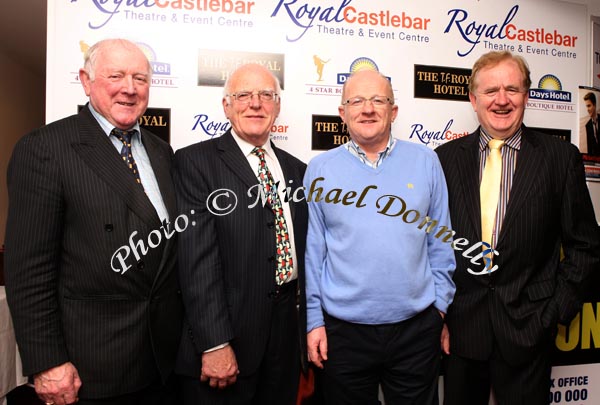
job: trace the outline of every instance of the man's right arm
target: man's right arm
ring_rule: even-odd
[[[15,147],[8,168],[7,182],[9,194],[9,206],[6,233],[5,271],[7,296],[22,359],[24,375],[33,375],[63,364],[69,361],[62,332],[62,326],[57,298],[59,266],[61,259],[61,245],[65,206],[64,207],[60,174],[53,156],[48,151],[42,135],[38,132],[24,137]]]
[[[306,287],[307,313],[307,347],[309,360],[319,367],[323,368],[322,361],[327,360],[327,338],[325,330],[320,290],[321,276],[326,257],[327,250],[325,236],[326,227],[323,213],[319,204],[313,200],[308,203],[309,220],[307,234],[305,261]],[[314,177],[318,177],[314,173],[314,168],[309,163],[304,180],[307,196]]]
[[[220,387],[234,382],[238,372],[234,352],[230,345],[214,351],[204,352],[230,341],[233,337],[233,329],[230,323],[224,284],[222,275],[215,217],[206,207],[206,199],[211,192],[208,179],[210,176],[205,157],[191,155],[195,151],[181,150],[176,153],[174,179],[178,202],[178,212],[186,214],[190,217],[190,226],[178,236],[179,273],[182,296],[187,317],[194,337],[193,343],[198,354],[202,354],[202,379],[210,381],[211,385]]]

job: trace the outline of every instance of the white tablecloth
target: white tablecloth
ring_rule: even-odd
[[[0,286],[0,404],[4,404],[6,394],[16,387],[27,383],[27,378],[22,375],[21,361],[16,343],[12,321],[8,307],[5,290],[5,286]]]

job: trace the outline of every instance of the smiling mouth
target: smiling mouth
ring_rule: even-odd
[[[135,103],[125,102],[117,102],[117,104],[128,107],[131,107],[135,105]]]
[[[495,110],[494,112],[495,114],[504,115],[510,114],[512,110]]]

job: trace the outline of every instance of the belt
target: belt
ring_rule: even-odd
[[[276,289],[271,291],[267,294],[268,298],[275,299],[277,299],[291,292],[295,293],[297,289],[297,283],[298,285],[297,279],[291,281],[278,286],[277,287]]]

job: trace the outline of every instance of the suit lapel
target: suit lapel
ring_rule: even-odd
[[[258,180],[255,174],[250,167],[246,158],[233,138],[230,129],[218,139],[218,144],[217,148],[221,154],[220,157],[223,161],[225,165],[229,167],[233,174],[237,176],[245,185],[248,189],[252,188],[253,193],[257,192],[255,185],[258,184]]]
[[[147,153],[162,196],[163,201],[167,210],[171,222],[173,222],[178,214],[176,210],[176,197],[171,175],[171,165],[172,157],[169,152],[170,150],[166,148],[161,148],[155,139],[150,136],[146,131],[142,129],[144,147]]]
[[[521,209],[523,203],[527,201],[528,196],[531,191],[540,168],[543,165],[546,158],[541,148],[537,147],[537,141],[536,136],[524,128],[522,137],[521,148],[519,152],[512,185],[504,219],[501,228],[496,247],[500,244],[510,225]]]
[[[469,219],[476,235],[481,236],[481,225],[479,183],[479,131],[476,131],[471,137],[470,141],[464,143],[456,156],[458,170],[458,174],[462,187],[462,194],[465,201],[465,208]]]
[[[162,198],[168,213],[170,226],[168,227],[169,231],[164,234],[173,232],[175,221],[178,215],[176,202],[175,191],[171,175],[171,163],[172,157],[170,154],[170,149],[165,148],[161,148],[156,139],[152,137],[144,130],[142,130],[143,134],[142,139],[160,190]],[[175,238],[172,237],[166,240],[160,265],[154,279],[153,288],[154,290],[159,283],[160,277],[166,267],[165,263],[171,259],[171,250],[173,249]]]
[[[146,223],[159,229],[160,222],[157,214],[152,204],[141,187],[136,183],[132,174],[121,159],[118,152],[103,131],[86,105],[79,113],[80,137],[80,142],[70,145],[87,165],[117,194],[122,197],[133,213],[138,216]]]
[[[287,196],[288,202],[292,219],[292,221],[295,217],[295,213],[296,209],[295,202],[293,199],[293,194],[297,187],[302,187],[302,179],[298,179],[295,174],[295,171],[286,157],[279,148],[277,148],[271,141],[271,145],[277,157],[280,166],[284,176],[284,184],[279,186],[285,188],[289,184],[291,188],[291,193],[279,193],[280,196]],[[294,182],[289,183],[291,179]]]

